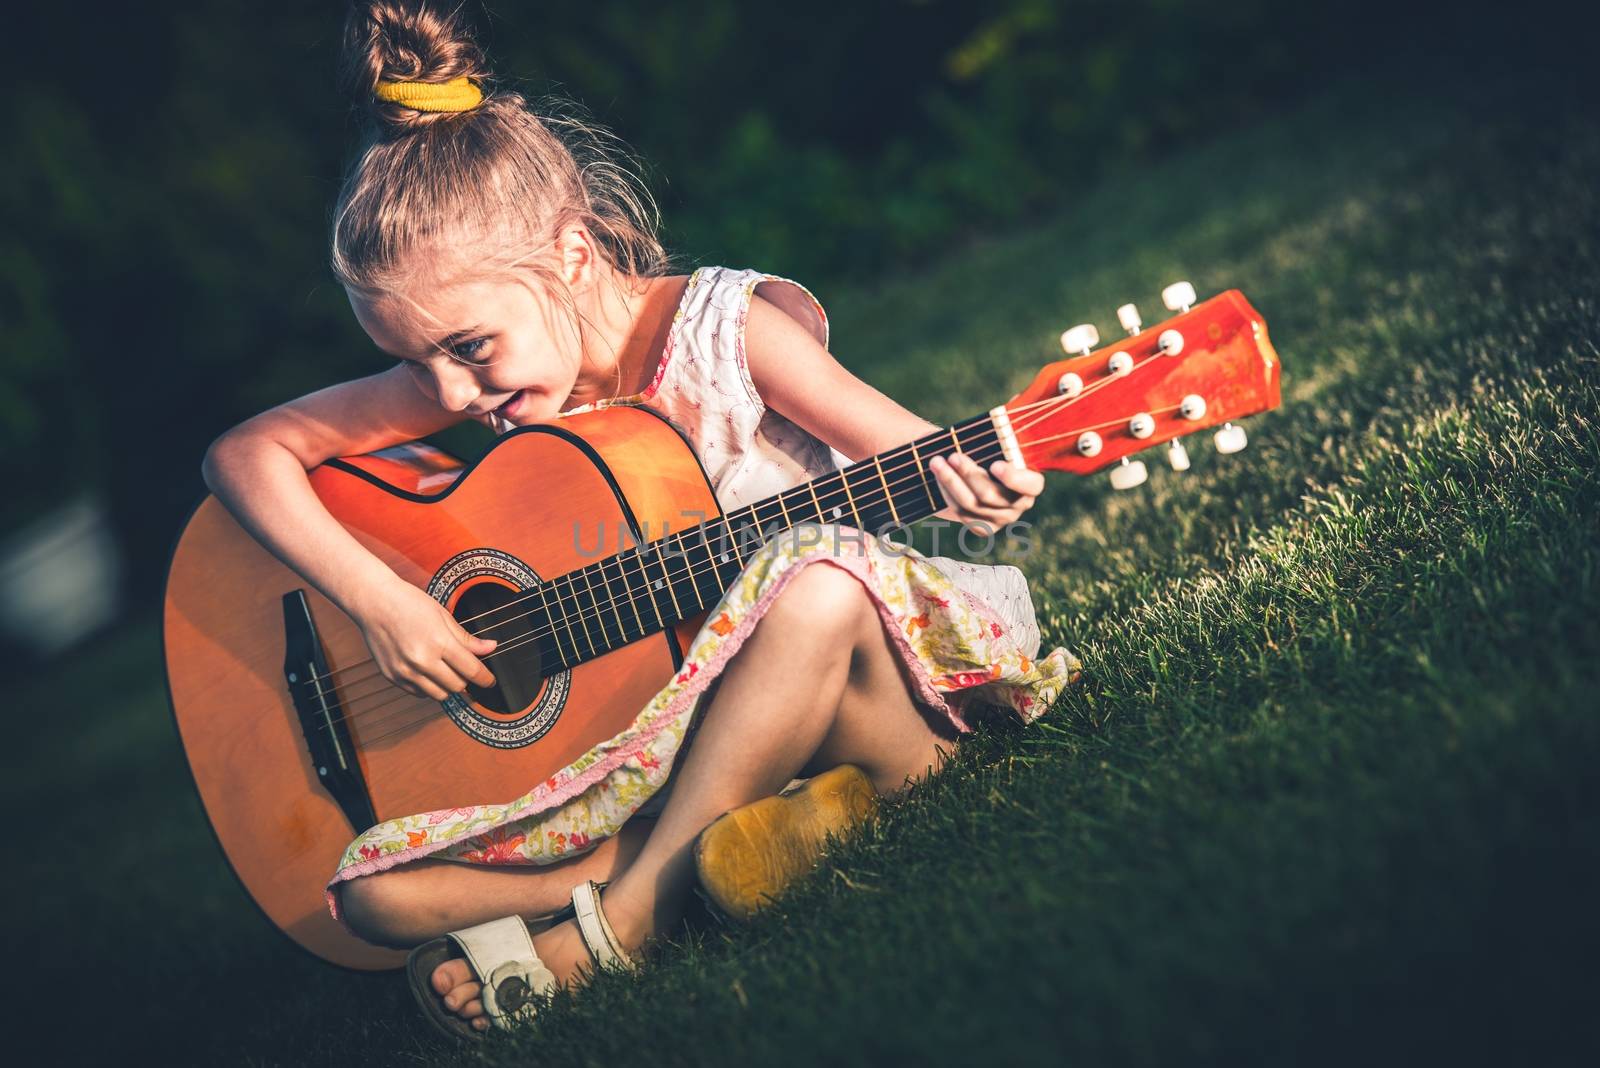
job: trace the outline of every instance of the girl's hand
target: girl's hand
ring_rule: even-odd
[[[475,637],[466,631],[442,604],[417,587],[398,578],[392,583],[379,585],[350,613],[361,628],[370,652],[383,675],[399,688],[413,694],[443,701],[448,695],[464,692],[469,681],[481,686],[493,685],[494,676],[478,658],[494,651],[497,641]]]
[[[950,506],[936,514],[962,523],[971,528],[980,523],[991,533],[1014,521],[1033,504],[1045,484],[1041,472],[1017,468],[1002,459],[990,464],[987,471],[964,454],[955,452],[949,459],[937,455],[928,462]]]

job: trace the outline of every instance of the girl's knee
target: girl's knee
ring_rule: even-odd
[[[383,946],[398,946],[403,943],[404,919],[409,912],[410,896],[391,872],[359,877],[342,883],[335,889],[339,897],[340,913],[348,927],[364,941]]]
[[[796,621],[813,627],[822,626],[832,632],[860,618],[870,605],[870,598],[859,580],[841,568],[822,563],[814,563],[806,566],[787,584],[770,609]]]

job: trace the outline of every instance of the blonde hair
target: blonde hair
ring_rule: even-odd
[[[367,294],[397,292],[420,267],[445,268],[452,248],[471,256],[472,271],[531,271],[571,309],[574,304],[545,253],[559,233],[576,224],[586,228],[611,266],[624,276],[643,277],[667,273],[670,262],[657,236],[659,213],[625,148],[611,133],[586,121],[574,103],[542,100],[537,111],[518,93],[495,86],[483,52],[467,28],[459,7],[443,10],[423,0],[355,0],[345,27],[342,85],[372,117],[358,157],[345,178],[334,211],[330,258],[334,273],[347,288]],[[441,83],[465,76],[484,90],[482,102],[462,112],[424,111],[376,98],[379,82]]]

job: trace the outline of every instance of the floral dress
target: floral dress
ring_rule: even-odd
[[[892,648],[906,667],[915,699],[965,732],[972,705],[1008,707],[1027,722],[1041,714],[1077,675],[1078,661],[1064,648],[1040,654],[1040,638],[1025,578],[1015,567],[978,565],[932,556],[841,527],[841,539],[776,537],[755,553],[691,642],[680,670],[622,731],[517,798],[386,820],[350,844],[328,886],[329,906],[338,917],[338,883],[425,857],[475,864],[545,864],[591,849],[644,809],[659,805],[676,757],[689,734],[699,700],[789,581],[811,564],[828,563],[854,574],[874,603]],[[566,412],[618,404],[645,405],[666,416],[689,438],[725,511],[748,504],[835,469],[847,459],[763,403],[749,376],[743,332],[756,293],[797,320],[827,345],[826,314],[809,292],[796,283],[754,271],[709,267],[694,271],[675,316],[657,372],[643,393]]]

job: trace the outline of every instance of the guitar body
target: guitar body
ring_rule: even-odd
[[[330,749],[314,758],[304,710],[292,699],[286,659],[295,641],[289,605],[303,604],[344,714],[325,728],[338,742],[331,751],[364,788],[376,821],[443,808],[510,801],[626,727],[674,672],[703,615],[544,679],[528,668],[518,697],[516,653],[488,661],[506,698],[450,715],[439,703],[407,694],[382,679],[355,623],[264,549],[210,496],[192,515],[175,549],[165,595],[164,650],[174,715],[199,793],[232,868],[270,919],[306,949],[332,962],[366,970],[398,966],[402,954],[369,946],[345,932],[328,914],[323,891],[349,841],[368,828],[326,788]],[[618,406],[504,434],[468,469],[431,447],[413,444],[327,463],[309,473],[319,499],[346,529],[404,579],[432,592],[462,620],[482,613],[470,599],[491,593],[501,603],[544,580],[593,562],[602,529],[607,553],[616,551],[620,529],[636,538],[686,526],[685,512],[719,515],[714,495],[694,454],[676,430],[648,410]]]

